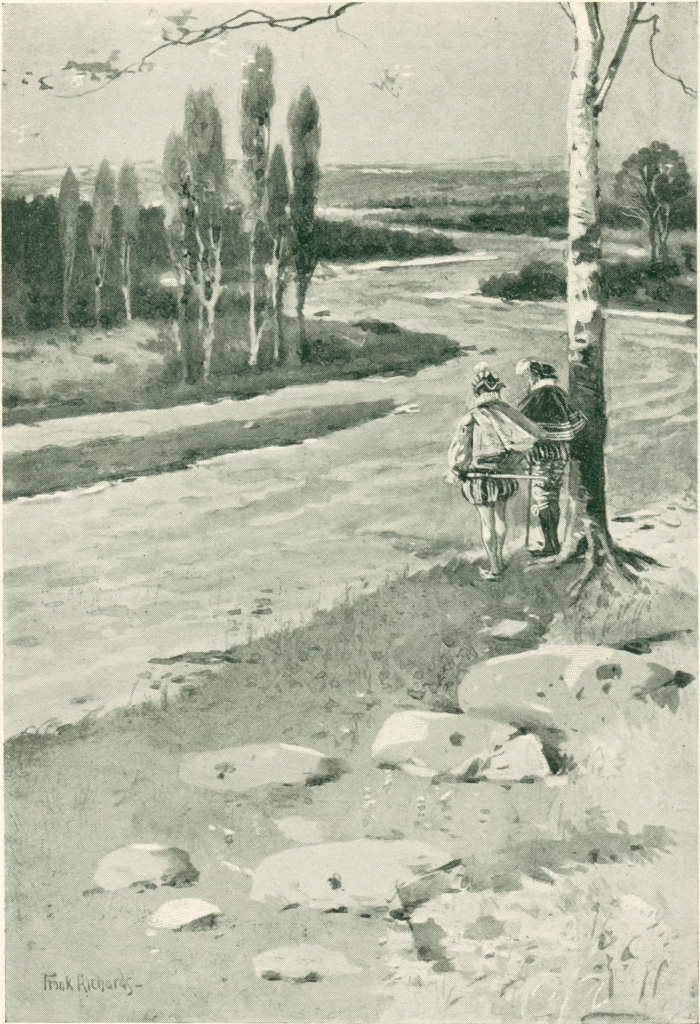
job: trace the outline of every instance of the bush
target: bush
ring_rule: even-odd
[[[680,278],[681,269],[677,264],[651,265],[648,260],[622,260],[603,264],[601,283],[604,301],[612,301],[635,308],[692,314],[696,306],[696,289]],[[518,272],[495,276],[481,283],[480,290],[482,295],[501,298],[510,301],[562,299],[566,297],[566,266],[562,263],[531,262]]]
[[[481,294],[492,297],[498,297],[511,301],[560,299],[566,297],[566,269],[563,263],[546,263],[535,261],[526,265],[517,273],[508,273],[495,276],[480,284]]]
[[[391,259],[405,259],[426,256],[450,255],[458,251],[451,239],[436,232],[428,231],[416,233],[395,230],[388,228],[361,226],[348,221],[335,221],[317,220],[315,225],[316,255],[319,260],[335,261],[352,260],[358,261],[382,258]]]
[[[137,318],[145,320],[165,320],[177,318],[177,300],[174,290],[161,285],[157,279],[148,279],[141,282],[134,287],[132,297],[132,315]]]

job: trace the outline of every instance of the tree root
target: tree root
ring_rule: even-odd
[[[567,561],[581,560],[582,555],[585,559],[586,566],[581,576],[570,585],[568,591],[573,603],[578,602],[587,588],[595,579],[600,579],[605,575],[613,578],[620,577],[630,584],[637,584],[640,580],[640,574],[652,566],[661,566],[659,562],[651,556],[638,551],[624,549],[616,545],[610,537],[588,523],[585,527],[585,534],[574,553]]]

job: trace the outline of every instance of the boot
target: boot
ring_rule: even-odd
[[[542,510],[539,514],[539,520],[544,539],[544,547],[538,551],[532,553],[537,558],[551,557],[559,554],[560,548],[558,539],[559,509],[557,504],[556,508],[552,507]]]

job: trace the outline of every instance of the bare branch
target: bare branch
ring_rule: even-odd
[[[691,98],[697,99],[698,95],[696,91],[686,84],[683,79],[666,71],[658,64],[654,49],[654,38],[661,33],[658,25],[659,19],[659,15],[655,14],[645,21],[652,23],[652,31],[649,40],[649,46],[652,62],[655,68],[664,76],[678,83],[681,87],[684,93]]]
[[[645,6],[645,2],[629,3],[629,10],[626,24],[615,52],[606,72],[597,94],[594,109],[596,116],[602,111],[605,99],[616,76],[625,54],[633,31],[638,23],[639,15]]]
[[[569,3],[559,2],[558,5],[562,10],[571,23],[575,25],[575,20],[571,11],[568,4]]]
[[[163,42],[140,58],[121,69],[115,68],[108,72],[104,81],[94,88],[71,94],[55,93],[58,98],[72,99],[98,92],[125,75],[138,73],[153,69],[152,58],[164,50],[174,47],[188,47],[215,40],[233,31],[263,26],[292,33],[317,24],[337,20],[349,9],[360,5],[361,0],[349,0],[334,9],[330,4],[325,13],[312,16],[308,15],[292,15],[285,17],[277,17],[255,9],[248,9],[215,25],[209,26],[200,30],[179,30],[180,34],[176,37],[169,34],[167,30],[163,31]]]

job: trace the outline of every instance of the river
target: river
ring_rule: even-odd
[[[413,376],[330,383],[313,388],[315,403],[388,398],[409,410],[291,448],[272,448],[224,456],[191,469],[85,492],[10,502],[5,505],[5,735],[55,719],[63,722],[151,695],[150,685],[168,670],[148,665],[151,658],[226,648],[262,632],[305,621],[316,609],[373,589],[386,579],[477,549],[477,524],[472,511],[454,489],[443,484],[445,453],[453,427],[469,402],[471,366],[478,359],[488,359],[510,385],[506,398],[519,395],[512,364],[523,355],[536,354],[565,367],[564,311],[546,306],[479,303],[473,296],[478,280],[498,265],[479,261],[398,269],[350,270],[315,281],[309,296],[308,315],[324,312],[339,320],[376,318],[455,338],[466,352],[463,357]],[[694,485],[695,333],[678,322],[610,316],[608,330],[608,377],[611,387],[610,488],[613,511],[671,499]],[[302,404],[305,389],[296,387],[271,397],[230,404],[235,418]],[[499,267],[507,265],[505,239],[498,245]],[[512,507],[515,519],[522,524],[522,499]]]

